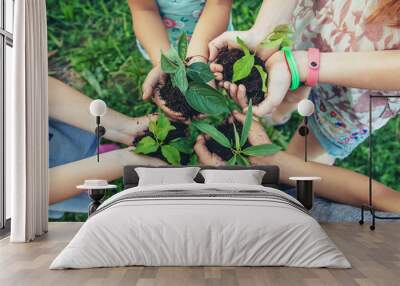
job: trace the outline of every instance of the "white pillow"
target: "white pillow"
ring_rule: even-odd
[[[262,185],[262,180],[266,172],[261,170],[225,170],[208,169],[200,171],[205,180],[205,184],[214,183],[230,183],[239,184],[258,185]]]
[[[173,168],[154,168],[138,167],[134,169],[138,175],[139,179],[138,185],[140,186],[157,185],[174,184],[195,183],[194,179],[201,168],[197,167]]]

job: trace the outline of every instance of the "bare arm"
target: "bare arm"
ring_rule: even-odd
[[[89,113],[89,107],[92,99],[54,78],[49,77],[48,81],[49,87],[49,115],[53,118],[90,132],[94,132],[96,125],[95,118]],[[135,134],[140,132],[146,129],[150,118],[148,117],[131,118],[125,115],[110,109],[108,109],[107,114],[102,118],[101,123],[106,129],[105,139],[106,138],[110,140],[128,145],[132,143]]]
[[[160,59],[161,53],[160,51],[166,52],[170,45],[167,33],[163,24],[156,1],[152,0],[128,0],[129,7],[130,7],[133,20],[134,31],[137,37],[150,57],[153,66],[157,65]]]
[[[326,53],[321,53],[321,58],[319,80],[322,83],[331,84],[341,86],[374,90],[395,91],[400,89],[400,50],[388,50],[386,51],[358,52]],[[301,81],[305,81],[308,69],[307,62],[307,52],[296,52],[296,61],[299,68]]]
[[[323,180],[315,182],[315,192],[319,195],[337,202],[359,206],[368,202],[368,177],[340,167],[330,166],[312,162],[307,162],[297,157],[284,152],[279,152],[273,156],[255,159],[253,163],[261,165],[268,164],[279,165],[281,173],[281,181],[286,184],[293,185],[294,182],[287,179],[292,176],[319,176]],[[376,208],[385,211],[396,212],[400,212],[400,193],[378,182],[373,181],[373,203]]]
[[[229,23],[230,11],[231,13],[232,0],[210,0],[206,2],[205,7],[193,33],[188,49],[188,57],[199,55],[203,57],[208,58],[208,43],[213,39],[222,33],[226,30]]]
[[[80,193],[82,191],[77,190],[76,186],[83,183],[85,179],[91,178],[102,179],[110,181],[120,178],[123,173],[123,167],[126,165],[166,165],[163,161],[153,158],[132,153],[132,148],[127,148],[102,154],[101,157],[100,162],[97,162],[96,157],[90,157],[82,160],[59,166],[50,169],[50,180],[49,203],[52,204],[68,199]]]
[[[264,0],[262,5],[260,9],[255,22],[253,26],[250,31],[257,41],[259,43],[277,26],[281,24],[286,24],[290,23],[292,18],[292,14],[299,0],[288,0],[284,1],[278,0]]]

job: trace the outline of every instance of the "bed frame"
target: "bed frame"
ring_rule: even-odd
[[[254,169],[267,171],[262,180],[262,185],[268,187],[279,188],[279,167],[272,165],[266,165],[264,166],[250,166],[246,167],[242,166],[217,166],[219,167],[211,166],[199,166],[202,170],[207,169],[233,170],[243,170]],[[124,171],[123,178],[124,189],[135,187],[138,185],[139,178],[134,168],[140,167],[155,168],[177,168],[188,167],[186,166],[158,166],[158,167],[139,165],[129,165],[124,167]],[[203,183],[204,179],[200,173],[195,177],[195,181],[199,183]]]

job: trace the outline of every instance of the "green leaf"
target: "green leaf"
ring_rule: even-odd
[[[179,56],[182,61],[185,60],[187,53],[188,43],[187,36],[185,32],[184,33],[183,31],[178,40],[177,49],[178,47],[178,52]]]
[[[171,81],[174,87],[176,87],[185,95],[188,88],[188,82],[186,74],[186,70],[185,67],[179,67],[177,71],[171,76]]]
[[[185,138],[175,138],[169,142],[169,146],[170,145],[176,148],[179,152],[187,154],[189,154],[193,153],[193,145],[191,145],[189,141]]]
[[[232,82],[236,82],[240,80],[245,78],[250,75],[251,71],[255,61],[255,59],[254,55],[248,54],[247,54],[235,62],[233,66],[233,75]]]
[[[259,73],[262,79],[262,90],[264,93],[267,92],[267,74],[264,70],[262,66],[258,65],[255,65],[255,67]]]
[[[235,124],[233,124],[234,133],[235,143],[235,148],[238,152],[239,151],[241,146],[240,144],[240,140],[239,135],[236,128]]]
[[[196,153],[193,153],[190,158],[188,164],[188,165],[193,166],[199,165],[199,162],[198,157]]]
[[[161,113],[158,118],[156,122],[156,129],[154,130],[154,134],[158,139],[161,142],[165,140],[169,132],[176,129],[170,122],[168,118],[166,117],[164,113]]]
[[[235,153],[227,163],[229,163],[227,164],[231,166],[236,165],[237,160],[237,156]]]
[[[252,109],[252,100],[250,99],[247,112],[243,126],[241,135],[240,146],[244,146],[247,141],[253,118],[252,119],[253,114]]]
[[[237,158],[237,163],[238,161],[239,165],[246,166],[250,166],[250,163],[247,158],[246,159],[243,155],[239,154]]]
[[[169,60],[170,61],[176,65],[180,67],[185,67],[185,66],[182,59],[180,57],[177,50],[173,47],[171,47],[165,54],[165,55]]]
[[[283,40],[283,38],[279,38],[275,40],[273,40],[267,39],[261,43],[261,47],[268,49],[272,49],[279,48]]]
[[[164,157],[170,164],[175,165],[179,165],[181,160],[180,154],[178,150],[174,147],[169,145],[165,145],[161,146],[161,152]]]
[[[201,83],[207,83],[215,79],[214,75],[207,64],[200,62],[196,62],[192,64],[187,68],[187,74],[190,79],[196,82]]]
[[[157,126],[157,121],[155,120],[153,120],[149,122],[149,131],[153,134],[155,135]]]
[[[288,38],[285,38],[282,40],[281,47],[291,47],[294,43],[294,41]]]
[[[207,85],[208,84],[192,82],[190,85],[186,94],[186,100],[189,105],[194,109],[199,112],[204,114],[213,115],[220,114],[225,112],[229,112],[227,104],[222,94],[221,94],[215,89]]]
[[[145,136],[147,137],[142,138],[137,144],[135,149],[134,150],[135,153],[146,154],[153,153],[157,151],[159,146],[155,140],[151,137],[149,136]]]
[[[172,74],[176,72],[178,70],[179,66],[168,58],[163,54],[161,54],[161,69],[166,73]]]
[[[202,132],[208,135],[217,142],[221,145],[227,148],[231,148],[232,146],[230,140],[222,133],[213,126],[205,122],[199,121],[194,121],[192,124]]]
[[[250,55],[250,52],[243,40],[239,37],[236,38],[237,42],[241,48],[244,53],[245,57],[247,55]]]
[[[243,150],[242,149],[242,153],[248,156],[267,156],[272,155],[280,151],[281,149],[280,147],[274,144],[263,144],[259,145],[251,146]]]
[[[281,33],[292,34],[293,32],[288,24],[282,24],[277,26],[273,29],[273,33]]]

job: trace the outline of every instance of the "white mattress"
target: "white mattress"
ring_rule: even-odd
[[[300,205],[295,199],[276,189],[251,185],[213,184],[182,184],[161,186],[137,187],[126,190],[110,198],[100,206],[98,213],[89,218],[72,240],[51,264],[49,269],[105,267],[136,265],[157,266],[278,266],[349,268],[350,264],[316,221],[309,215],[293,205],[284,203],[278,200],[266,200],[261,198],[231,197],[195,197],[147,198],[128,200],[121,199],[138,192],[152,191],[185,190],[204,192],[212,190],[223,191],[256,190],[280,197]]]

